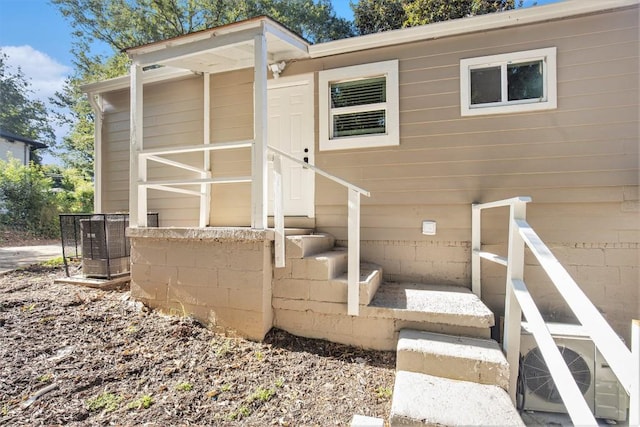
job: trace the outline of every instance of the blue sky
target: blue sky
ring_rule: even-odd
[[[68,22],[61,16],[56,7],[50,4],[48,0],[0,0],[0,49],[9,56],[9,65],[15,67],[19,66],[30,80],[36,96],[46,102],[49,97],[62,87],[65,79],[72,71],[72,56],[70,52],[72,44],[72,29]],[[353,18],[349,4],[349,0],[331,0],[338,15],[349,19]],[[524,7],[531,6],[532,3],[543,4],[559,0],[525,0]],[[64,129],[59,129],[56,133],[60,137]]]

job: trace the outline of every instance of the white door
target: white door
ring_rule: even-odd
[[[268,94],[268,144],[310,164],[314,164],[314,152],[313,75],[296,76],[269,81]],[[285,216],[314,216],[314,176],[313,172],[287,159],[283,159],[282,163],[284,211]],[[273,197],[271,167],[269,173],[269,215],[273,215]]]

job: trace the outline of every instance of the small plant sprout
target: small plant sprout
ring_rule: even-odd
[[[260,351],[256,351],[255,354],[256,359],[260,361],[262,361],[264,357],[264,354]]]
[[[275,389],[266,389],[262,387],[260,387],[250,396],[249,397],[249,402],[253,402],[257,400],[261,402],[265,402],[271,399],[275,393]]]
[[[53,377],[54,376],[50,373],[45,374],[41,375],[36,379],[40,382],[50,382]]]
[[[91,399],[89,399],[85,402],[87,410],[92,411],[96,411],[103,410],[107,413],[116,410],[123,399],[121,396],[108,392],[104,392],[99,395]]]
[[[391,388],[387,387],[380,386],[375,389],[376,396],[381,399],[388,399],[392,396],[392,392]]]
[[[180,391],[190,391],[193,389],[193,385],[189,382],[182,382],[176,386],[176,389]]]
[[[222,385],[220,390],[223,392],[227,392],[231,390],[231,385],[229,384],[224,384]]]
[[[275,386],[278,388],[282,388],[284,385],[284,378],[280,377],[275,382]]]
[[[129,403],[128,408],[131,409],[148,409],[154,402],[154,401],[151,395],[144,395],[139,398]]]

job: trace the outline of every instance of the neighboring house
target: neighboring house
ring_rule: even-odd
[[[638,1],[626,0],[588,2],[576,0],[311,45],[269,18],[261,17],[127,50],[133,62],[131,75],[85,86],[96,111],[96,209],[100,212],[131,211],[132,294],[150,305],[193,315],[208,323],[260,340],[273,325],[297,334],[382,349],[395,349],[399,329],[410,327],[454,334],[487,337],[494,320],[505,313],[505,269],[494,264],[483,265],[481,301],[471,293],[472,255],[471,204],[531,195],[526,219],[617,333],[629,342],[631,319],[640,317],[639,281],[639,80]],[[523,278],[547,321],[576,321],[531,253],[527,252]],[[509,212],[504,208],[483,214],[483,249],[506,255]],[[285,224],[289,229],[284,262],[278,245],[279,231],[269,228],[274,210],[272,169],[281,161]],[[319,176],[281,153],[319,168],[351,184]],[[414,305],[422,283],[444,286]],[[146,210],[159,212],[161,229],[145,228]],[[456,322],[447,317],[457,306],[478,311]],[[438,314],[416,314],[430,304],[440,305]],[[302,229],[324,234],[304,238]],[[347,265],[352,286],[347,292]]]
[[[4,130],[0,129],[0,160],[7,160],[11,157],[20,160],[23,165],[27,165],[32,160],[31,153],[33,150],[47,148],[47,145],[12,133]]]

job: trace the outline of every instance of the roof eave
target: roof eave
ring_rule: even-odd
[[[623,8],[640,4],[638,0],[600,0],[596,2],[580,0],[568,0],[560,3],[524,8],[441,22],[426,25],[394,30],[328,42],[310,46],[309,51],[311,58],[317,58],[382,47],[472,33],[566,18],[574,16],[602,12],[609,10]]]

